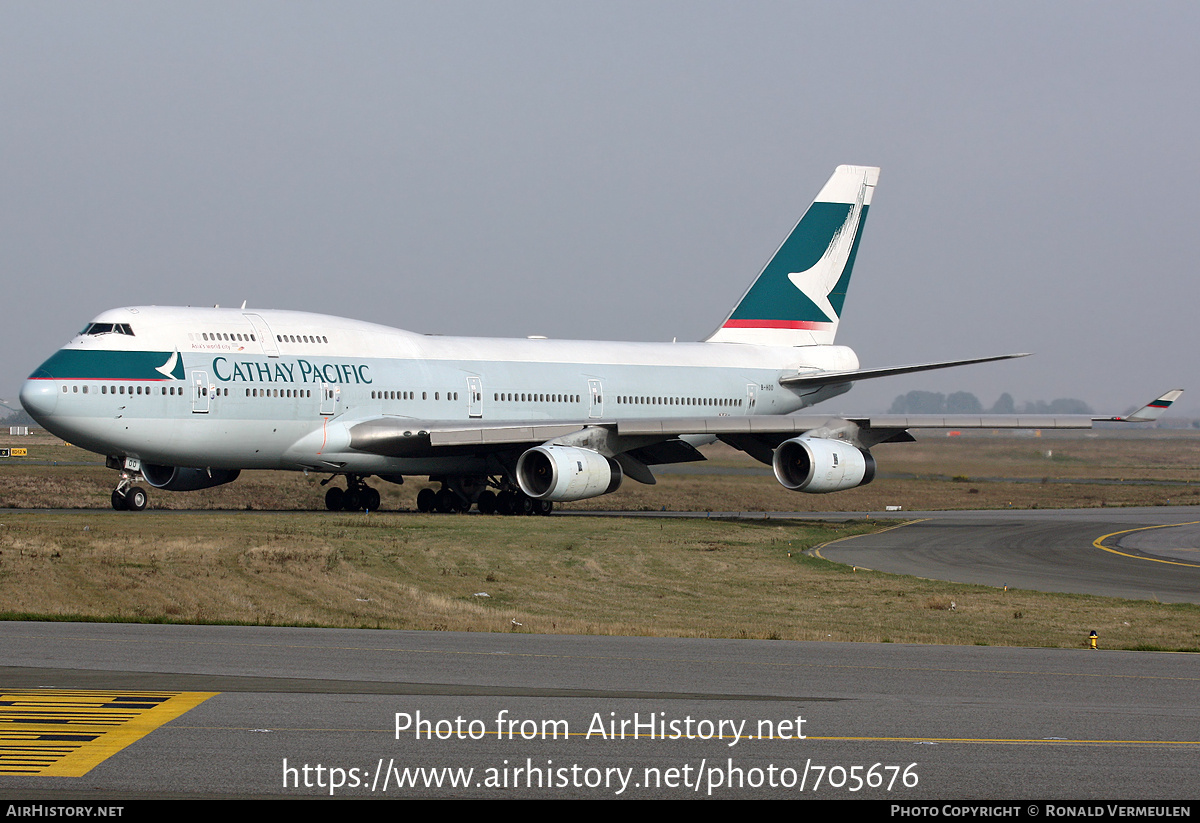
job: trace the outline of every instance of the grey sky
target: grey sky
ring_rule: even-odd
[[[0,395],[14,403],[22,379],[94,315],[110,307],[139,304],[248,305],[340,314],[425,332],[644,340],[699,339],[715,328],[839,162],[883,166],[839,334],[867,367],[1030,350],[1035,359],[863,383],[828,409],[878,410],[909,389],[974,391],[986,405],[1006,390],[1020,401],[1072,396],[1118,412],[1169,388],[1191,388],[1179,411],[1198,415],[1195,261],[1200,7],[1193,3],[399,3],[2,3],[0,10],[0,277],[6,298]]]

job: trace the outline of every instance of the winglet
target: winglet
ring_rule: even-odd
[[[1099,420],[1103,419],[1124,422],[1150,422],[1159,418],[1183,392],[1183,390],[1172,390],[1162,395],[1136,411],[1123,417],[1107,418],[1095,418]]]

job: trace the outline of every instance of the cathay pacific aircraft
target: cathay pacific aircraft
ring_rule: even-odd
[[[330,486],[324,500],[329,510],[375,510],[381,497],[368,478],[401,484],[407,476],[427,476],[442,487],[422,490],[417,500],[419,510],[548,513],[554,504],[613,493],[625,478],[652,485],[654,465],[705,459],[696,447],[718,439],[772,466],[779,483],[791,490],[814,493],[844,490],[871,482],[876,466],[869,449],[877,443],[910,440],[912,427],[1089,428],[1094,418],[1030,416],[833,416],[796,413],[849,390],[854,381],[1022,356],[1012,355],[863,370],[851,348],[833,344],[879,169],[841,165],[723,323],[702,343],[650,343],[429,336],[337,317],[291,311],[208,308],[130,307],[103,312],[31,374],[20,393],[23,406],[47,431],[101,455],[121,474],[111,500],[115,509],[142,510],[148,495],[138,482],[167,491],[190,491],[233,482],[243,469],[303,470],[344,477],[346,487]],[[1180,394],[1174,390],[1123,420],[1153,420]]]

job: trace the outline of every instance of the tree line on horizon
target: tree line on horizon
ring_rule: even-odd
[[[1003,393],[990,408],[986,409],[975,395],[969,392],[956,392],[946,395],[941,393],[915,390],[896,397],[888,411],[891,414],[1044,414],[1067,415],[1093,415],[1093,409],[1084,401],[1073,398],[1061,398],[1050,401],[1027,401],[1019,406],[1009,393]]]

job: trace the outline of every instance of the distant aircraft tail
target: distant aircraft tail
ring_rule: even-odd
[[[864,224],[879,173],[878,167],[839,165],[818,196],[718,330],[706,342],[749,343],[776,346],[796,346],[833,344]]]
[[[1168,410],[1175,400],[1182,395],[1183,390],[1172,390],[1162,395],[1153,401],[1137,410],[1123,417],[1107,418],[1093,418],[1093,420],[1113,420],[1123,422],[1150,422],[1155,420]]]

